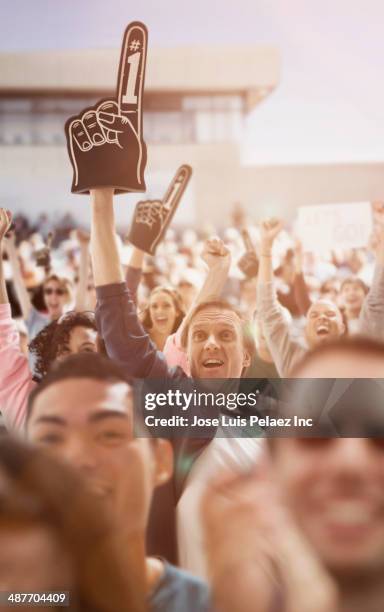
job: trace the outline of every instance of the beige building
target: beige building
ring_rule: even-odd
[[[150,199],[161,196],[177,166],[182,163],[190,163],[194,170],[193,181],[185,196],[176,220],[182,223],[200,223],[208,221],[218,226],[227,224],[231,207],[234,201],[242,201],[255,219],[269,213],[288,215],[297,205],[320,202],[359,201],[381,197],[382,165],[310,166],[253,167],[242,165],[241,146],[247,115],[261,102],[268,104],[267,98],[278,85],[280,77],[280,59],[278,51],[273,47],[255,46],[251,47],[199,47],[149,50],[144,101],[144,133],[148,148],[146,179]],[[114,95],[119,54],[117,50],[97,50],[0,54],[0,205],[34,214],[44,211],[61,212],[69,210],[81,221],[88,219],[87,199],[70,194],[71,170],[66,151],[63,127],[67,118],[101,98]],[[135,196],[120,196],[122,205],[118,207],[118,217],[127,224],[132,206],[123,206]]]

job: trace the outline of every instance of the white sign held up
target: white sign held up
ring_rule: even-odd
[[[367,246],[372,230],[372,214],[370,202],[362,203],[338,204],[324,204],[299,207],[298,211],[297,228],[298,235],[302,243],[304,251],[323,252],[335,249],[343,249],[358,248]]]

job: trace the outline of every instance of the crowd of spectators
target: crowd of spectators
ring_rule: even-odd
[[[46,213],[35,220],[0,207],[0,612],[22,605],[25,610],[64,608],[76,612],[380,612],[384,607],[384,458],[381,378],[384,360],[384,202],[372,202],[372,237],[363,248],[317,252],[333,234],[325,225],[310,248],[296,219],[258,218],[256,203],[252,214],[246,214],[238,202],[219,228],[209,227],[209,200],[206,218],[196,227],[183,227],[177,208],[193,174],[188,162],[179,167],[162,199],[139,201],[122,228],[116,228],[114,201],[121,192],[149,192],[145,170],[149,154],[143,136],[143,101],[148,32],[144,23],[132,22],[124,31],[115,95],[69,117],[64,127],[72,176],[71,190],[89,209],[89,227],[77,227],[75,211],[58,218]]]
[[[384,533],[384,457],[380,437],[365,438],[247,438],[217,430],[205,438],[153,439],[134,436],[132,379],[159,379],[192,387],[197,379],[358,378],[381,378],[384,355],[384,203],[373,203],[374,232],[366,248],[320,254],[304,252],[291,221],[249,219],[237,204],[226,228],[216,233],[171,224],[153,256],[126,240],[127,227],[115,230],[112,189],[95,189],[91,194],[91,231],[77,227],[68,214],[56,224],[45,215],[32,225],[23,217],[0,208],[0,405],[3,435],[0,444],[2,558],[0,579],[9,590],[70,591],[72,610],[155,610],[171,612],[211,610],[269,612],[378,611],[383,609]],[[21,536],[30,559],[38,554],[42,564],[38,571],[23,570]],[[29,445],[11,440],[14,435],[23,437]],[[84,480],[87,495],[77,489]]]

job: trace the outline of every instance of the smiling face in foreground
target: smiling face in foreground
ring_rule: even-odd
[[[192,375],[198,378],[241,378],[242,370],[250,364],[250,358],[244,346],[241,320],[235,311],[228,309],[220,308],[213,306],[208,306],[194,315],[189,326],[187,352],[189,362]]]
[[[330,301],[326,300],[320,300],[311,305],[307,315],[307,319],[305,331],[307,340],[310,348],[338,337],[342,335],[345,329],[341,313],[338,307]]]
[[[325,564],[332,571],[339,574],[352,575],[356,572],[360,575],[384,570],[384,443],[382,438],[290,438],[275,440],[272,463],[283,495],[297,523]],[[298,369],[296,375],[306,378],[341,376],[346,379],[369,374],[373,378],[382,378],[384,355],[364,353],[360,350],[332,349],[311,358]]]
[[[151,294],[149,305],[149,310],[152,323],[152,329],[158,333],[170,335],[172,332],[174,327],[177,314],[175,305],[171,295],[164,291],[156,291]]]
[[[50,449],[54,455],[66,461],[83,474],[94,493],[105,499],[110,508],[117,512],[121,506],[122,490],[127,501],[124,507],[125,520],[133,525],[140,521],[140,527],[144,526],[148,514],[152,490],[156,480],[159,467],[157,457],[159,440],[153,446],[147,438],[133,438],[133,402],[130,388],[126,383],[82,378],[58,380],[41,392],[34,402],[27,430],[29,440]]]
[[[314,438],[290,439],[278,440],[274,462],[287,502],[299,526],[327,567],[335,572],[345,572],[356,570],[362,573],[384,568],[384,444],[381,438]]]

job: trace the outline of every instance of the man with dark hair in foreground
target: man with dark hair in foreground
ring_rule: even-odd
[[[27,423],[27,437],[32,443],[48,447],[54,455],[65,460],[82,473],[96,494],[103,498],[114,513],[121,526],[121,546],[130,547],[131,554],[145,565],[146,585],[150,610],[162,612],[199,612],[208,610],[208,589],[203,582],[159,559],[145,557],[145,536],[151,498],[154,488],[165,483],[172,475],[172,449],[169,442],[161,439],[135,438],[133,428],[133,401],[131,389],[119,367],[114,363],[97,355],[84,354],[68,358],[52,370],[30,396]],[[122,505],[122,493],[124,489],[126,502]]]

